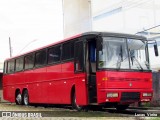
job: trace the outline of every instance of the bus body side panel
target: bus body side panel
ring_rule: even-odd
[[[43,68],[39,68],[32,70],[26,71],[25,74],[27,85],[29,96],[29,101],[32,103],[42,103],[44,101],[42,95],[42,90],[43,92],[42,87],[42,85],[45,79],[46,79],[45,75],[46,77],[46,69],[45,67]]]
[[[15,102],[15,87],[11,86],[6,86],[4,87],[3,88],[3,96],[4,100],[6,100],[10,102]]]
[[[14,74],[14,81],[13,79],[14,85],[17,84],[21,84],[21,85],[25,83],[24,72],[22,71],[23,72],[18,72]]]
[[[82,73],[80,74],[76,74],[75,80],[76,82],[75,86],[76,96],[76,103],[79,105],[88,105],[88,94],[87,89],[88,91],[87,87],[87,83],[86,74]]]
[[[14,83],[15,78],[14,80],[15,75],[14,74],[10,74],[8,75],[3,75],[3,95],[4,99],[10,101],[11,102],[15,102],[15,84],[14,86],[15,82]]]
[[[147,97],[143,97],[142,94],[145,93],[153,93],[152,86],[152,74],[149,72],[124,72],[118,71],[120,72],[108,71],[100,71],[102,72],[97,72],[97,83],[98,103],[113,102],[137,102],[141,100],[146,100],[150,101],[152,97],[153,96]],[[107,93],[118,93],[118,97],[111,98],[107,98]],[[123,93],[127,95],[129,97],[123,96],[126,98],[122,98],[123,94],[122,96]],[[133,96],[133,95],[137,96],[135,99]],[[132,101],[132,97],[136,100],[134,101],[133,99]],[[126,100],[124,99],[128,99],[128,101]],[[131,97],[131,101],[130,99]]]
[[[32,102],[32,100],[34,96],[32,92],[32,86],[34,85],[32,85],[34,81],[34,79],[35,79],[33,74],[33,70],[28,70],[24,71],[24,77],[25,81],[24,88],[27,88],[29,95],[29,102]],[[32,81],[33,81],[33,82],[32,83]]]
[[[4,100],[8,100],[7,87],[5,86],[3,86],[3,98]]]
[[[46,73],[47,81],[46,86],[43,87],[45,87],[44,90],[47,90],[43,92],[43,96],[47,97],[48,101],[48,103],[52,103],[56,104],[57,103],[61,103],[61,98],[59,92],[61,90],[60,87],[62,82],[61,75],[62,74],[61,71],[61,64],[57,64],[57,65],[48,66],[47,69],[47,75]]]
[[[60,89],[61,93],[60,93],[62,96],[62,103],[67,104],[71,104],[71,90],[74,84],[75,84],[74,71],[74,63],[73,61],[71,62],[62,63],[62,72],[61,76],[63,80],[63,82],[61,90]]]
[[[3,76],[3,86],[13,85],[17,82],[13,81],[15,80],[15,74],[7,74]]]

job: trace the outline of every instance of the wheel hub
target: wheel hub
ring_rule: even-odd
[[[21,104],[22,98],[21,94],[18,94],[16,98],[17,103],[20,104]]]

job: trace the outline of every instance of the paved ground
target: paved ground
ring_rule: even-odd
[[[34,119],[50,119],[63,120],[67,119],[72,120],[81,120],[85,119],[90,120],[88,119],[93,119],[98,120],[96,119],[104,120],[108,119],[125,120],[144,120],[149,119],[156,120],[160,119],[159,117],[156,117],[156,115],[160,114],[160,110],[159,108],[153,109],[155,108],[149,109],[139,109],[131,108],[125,111],[120,111],[118,112],[114,109],[106,109],[99,111],[91,109],[87,112],[83,111],[82,112],[78,112],[74,110],[72,110],[70,106],[60,107],[62,106],[39,106],[38,104],[38,107],[32,106],[23,106],[7,103],[0,103],[0,119],[8,120],[9,117],[4,117],[8,115],[9,116],[11,115],[10,119]],[[152,117],[147,117],[147,115],[152,115]],[[144,116],[145,114],[145,118]],[[136,117],[137,116],[139,117]]]

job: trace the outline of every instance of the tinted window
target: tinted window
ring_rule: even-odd
[[[25,58],[25,64],[24,68],[27,69],[33,68],[34,64],[34,54],[29,54],[31,55],[27,55]]]
[[[14,72],[15,60],[11,60],[8,62],[8,66],[7,73],[13,73]]]
[[[64,43],[62,49],[62,60],[72,59],[74,56],[74,42],[66,42],[68,43]]]
[[[45,65],[46,61],[46,50],[41,50],[43,51],[40,51],[36,53],[35,64],[36,67],[39,66]]]
[[[20,71],[23,70],[23,57],[21,58],[16,59],[16,71]]]
[[[7,73],[7,62],[4,63],[4,68],[3,72],[4,74]]]
[[[48,52],[48,63],[50,64],[51,63],[55,63],[60,61],[61,55],[61,51],[60,46],[56,46],[54,47],[49,49]]]
[[[76,41],[75,48],[75,71],[83,71],[84,67],[84,59],[83,46],[83,41],[78,41],[77,43]]]

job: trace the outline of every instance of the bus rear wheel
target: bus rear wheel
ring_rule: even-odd
[[[23,103],[23,105],[27,105],[25,106],[29,105],[29,98],[28,91],[26,89],[23,93],[22,99]]]
[[[76,111],[81,111],[83,107],[78,105],[77,106],[76,97],[75,91],[72,97],[72,108],[78,110]]]
[[[19,90],[18,92],[17,90],[16,94],[15,101],[17,105],[21,105],[22,103],[22,96]]]

